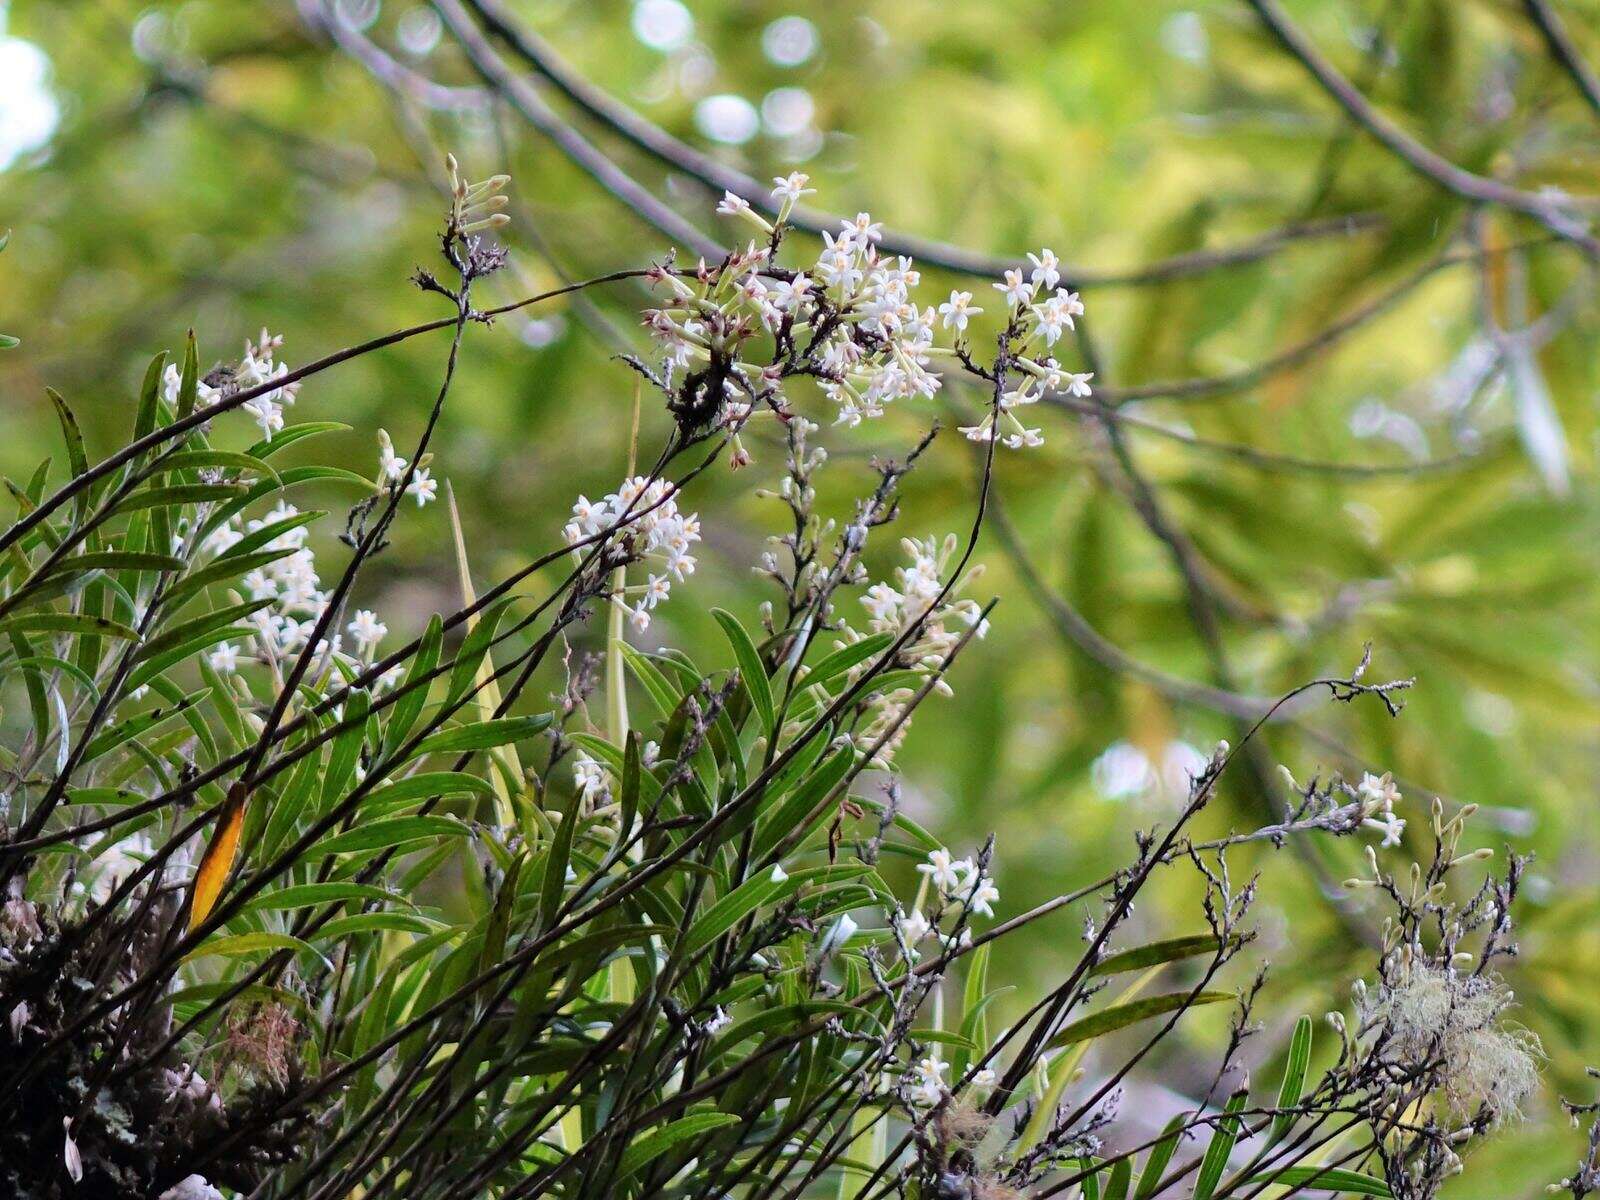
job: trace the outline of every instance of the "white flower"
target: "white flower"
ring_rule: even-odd
[[[1035,286],[1041,285],[1053,289],[1060,280],[1059,261],[1053,251],[1044,247],[1037,256],[1029,252],[1028,257],[1033,264],[1031,280]]]
[[[225,674],[234,672],[237,668],[239,655],[238,650],[232,642],[224,642],[208,655],[208,663],[213,670]]]
[[[162,392],[164,400],[176,408],[181,390],[182,380],[182,372],[177,364],[169,363],[166,367],[163,375]],[[196,379],[196,398],[197,406],[206,406],[215,400],[217,389],[208,385],[202,380]]]
[[[751,206],[747,200],[729,191],[725,191],[722,199],[716,207],[716,213],[723,215],[739,216],[752,212]]]
[[[83,1175],[81,1155],[72,1134],[70,1117],[63,1117],[64,1139],[63,1157],[64,1165],[68,1175],[75,1184],[81,1182]]]
[[[597,798],[604,795],[606,790],[606,778],[604,768],[595,760],[587,754],[579,751],[574,760],[574,781],[585,802],[591,803]]]
[[[378,433],[380,446],[379,475],[380,482],[398,481],[404,475],[407,464],[406,459],[396,454],[387,431],[380,429]]]
[[[265,395],[243,403],[242,408],[249,413],[262,430],[264,438],[270,440],[274,433],[282,429],[284,422],[281,409],[273,400]]]
[[[840,950],[857,931],[857,923],[847,914],[841,916],[825,935],[819,948],[819,956],[826,957]]]
[[[358,653],[364,656],[387,634],[387,627],[377,617],[373,611],[364,609],[355,611],[352,619],[347,625],[346,630],[356,643]]]
[[[789,877],[780,864],[774,864],[769,877],[770,882],[777,884],[786,881]]]
[[[731,1018],[720,1005],[715,1008],[713,1015],[704,1023],[704,1031],[709,1036],[713,1036],[725,1028],[731,1023]]]
[[[1379,832],[1383,835],[1380,845],[1384,847],[1399,845],[1407,822],[1391,812],[1385,812],[1381,818],[1367,818],[1361,823],[1366,827]]]
[[[1364,813],[1369,814],[1378,811],[1389,813],[1402,797],[1390,773],[1385,773],[1381,777],[1365,772],[1357,788],[1357,796],[1362,805]]]
[[[954,328],[959,332],[965,332],[970,317],[981,314],[983,309],[972,307],[971,302],[973,297],[970,292],[953,290],[948,301],[940,305],[937,310],[942,319],[944,329]]]
[[[650,612],[669,598],[672,580],[682,580],[695,571],[696,561],[688,550],[701,539],[698,514],[684,514],[675,502],[673,485],[663,480],[638,476],[624,481],[617,491],[596,502],[580,495],[572,510],[572,518],[563,531],[572,546],[620,525],[630,535],[634,558],[662,569],[647,574],[646,583],[627,586],[623,592],[639,597],[631,606],[618,596],[615,601],[627,612],[633,626],[641,631],[649,626]]]
[[[1093,377],[1093,373],[1072,373],[1068,372],[1061,374],[1059,383],[1055,385],[1059,390],[1063,390],[1074,397],[1085,398],[1091,395],[1090,381]]]
[[[907,1100],[913,1105],[919,1107],[933,1107],[943,1100],[945,1088],[941,1077],[948,1065],[940,1060],[936,1052],[918,1061],[902,1078],[907,1089]]]
[[[1013,306],[1028,304],[1037,288],[1025,280],[1021,269],[1005,270],[1003,282],[991,285],[997,290],[1002,292]]]
[[[858,245],[864,247],[871,243],[881,240],[883,233],[882,222],[873,222],[870,214],[860,211],[852,221],[841,221],[843,233]]]
[[[799,200],[802,196],[815,193],[815,189],[807,188],[806,185],[809,181],[809,175],[796,171],[785,177],[775,177],[773,181],[775,185],[771,194],[773,199],[789,205]]]
[[[1078,295],[1063,289],[1057,289],[1054,294],[1032,309],[1047,345],[1053,345],[1064,329],[1075,329],[1074,317],[1083,314],[1084,308]]]
[[[794,314],[809,295],[811,280],[806,274],[800,273],[795,276],[793,280],[776,280],[767,288],[771,305],[785,313]]]
[[[983,1068],[975,1072],[971,1078],[969,1086],[974,1089],[987,1090],[993,1088],[997,1081],[996,1073],[992,1069]]]
[[[407,494],[415,497],[419,508],[436,499],[438,491],[438,482],[430,476],[429,469],[419,467],[414,473],[411,481],[406,490]]]
[[[161,1194],[158,1200],[223,1200],[222,1193],[204,1177],[198,1174],[191,1174],[178,1183]]]
[[[984,876],[978,880],[977,885],[967,897],[967,904],[971,911],[987,917],[993,917],[992,904],[999,899],[999,893],[991,878]]]
[[[961,879],[959,864],[954,863],[947,849],[941,848],[928,853],[929,863],[917,865],[918,871],[928,876],[932,884],[943,893],[950,893],[960,887]]]
[[[914,954],[916,945],[927,936],[931,929],[931,925],[920,909],[914,909],[909,914],[896,916],[895,923],[907,946],[912,948]]]

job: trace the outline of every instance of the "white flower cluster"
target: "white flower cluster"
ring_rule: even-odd
[[[237,364],[226,370],[226,390],[235,392],[253,388],[287,376],[290,369],[286,363],[277,361],[276,356],[283,343],[283,338],[263,328],[256,343],[246,338],[243,356]],[[283,409],[294,403],[300,386],[298,382],[289,382],[247,402],[241,406],[261,428],[263,437],[269,439],[284,426]],[[182,374],[178,364],[168,363],[163,374],[162,393],[167,404],[176,406],[181,388]],[[196,385],[196,402],[198,407],[204,407],[223,397],[224,387],[210,384],[201,378]]]
[[[635,476],[598,502],[581,495],[572,507],[572,518],[563,531],[569,545],[576,545],[621,523],[620,539],[631,544],[634,557],[648,564],[645,583],[626,586],[614,601],[626,611],[634,627],[642,631],[649,626],[652,611],[669,598],[672,582],[681,582],[695,571],[696,560],[688,551],[701,538],[698,513],[683,514],[675,503],[673,486],[664,480]],[[635,598],[631,604],[624,599],[627,595]]]
[[[978,627],[978,636],[984,636],[988,628],[979,605],[968,599],[939,598],[944,585],[942,577],[960,544],[953,533],[940,542],[930,536],[925,539],[902,538],[901,544],[909,563],[896,569],[897,589],[882,581],[869,586],[861,601],[870,619],[870,632],[898,634],[926,619],[916,641],[906,647],[906,655],[928,666],[937,666],[961,638],[960,630],[950,628],[946,622],[955,621]],[[967,579],[975,579],[980,572],[974,570]]]
[[[576,787],[587,809],[607,795],[607,774],[605,768],[596,760],[587,753],[580,751],[574,757],[574,780]]]
[[[1393,808],[1401,799],[1401,794],[1389,772],[1381,776],[1365,773],[1356,788],[1357,798],[1362,807],[1363,825],[1382,834],[1381,846],[1387,847],[1399,844],[1407,822],[1393,812]]]
[[[229,372],[228,386],[234,391],[250,389],[286,376],[290,370],[286,363],[277,361],[276,355],[284,339],[263,328],[256,343],[246,339],[243,357]],[[283,408],[293,404],[299,389],[299,382],[290,382],[243,403],[242,407],[260,427],[264,438],[269,439],[284,427]],[[176,404],[181,386],[181,372],[177,364],[168,364],[163,375],[163,397],[171,406]],[[220,397],[222,389],[199,380],[196,391],[197,406],[208,405]]]
[[[994,407],[978,425],[961,427],[961,432],[975,442],[997,441],[1010,448],[1030,447],[1044,444],[1039,428],[1027,428],[1013,410],[1036,403],[1046,392],[1064,392],[1075,397],[1089,397],[1092,374],[1067,372],[1048,352],[1066,330],[1075,329],[1075,318],[1085,313],[1080,295],[1060,286],[1059,260],[1049,248],[1028,256],[1033,265],[1031,271],[1007,270],[1004,281],[993,285],[1010,303],[1012,322],[1020,328],[1022,341],[1011,361],[1023,374],[1018,386],[1002,391]],[[952,293],[950,302],[939,311],[952,310],[948,319],[964,321],[971,302],[968,293]]]
[[[780,204],[776,229],[742,197],[726,192],[716,211],[751,224],[763,237],[713,271],[702,262],[691,281],[663,268],[651,277],[676,293],[659,309],[646,312],[646,326],[665,349],[665,376],[721,358],[730,363],[718,418],[737,432],[758,398],[770,397],[788,367],[741,363],[736,346],[762,328],[805,360],[805,373],[815,376],[837,408],[836,422],[851,427],[880,416],[897,399],[934,396],[943,384],[934,360],[966,361],[962,344],[970,320],[983,313],[969,292],[955,291],[940,306],[920,306],[912,297],[921,277],[911,258],[880,253],[883,226],[864,211],[823,236],[822,252],[806,271],[777,268],[771,257],[796,200],[810,192],[807,176],[798,172],[776,180],[771,195]],[[1047,248],[1031,258],[1033,271],[1013,270],[996,286],[1011,302],[1006,375],[1021,370],[1021,383],[1004,391],[996,412],[963,431],[974,440],[997,440],[1010,449],[1043,444],[1039,430],[1024,427],[1012,412],[1052,389],[1088,396],[1090,375],[1070,373],[1045,354],[1084,311],[1079,295],[1060,287],[1059,261]],[[954,345],[935,345],[938,328],[956,335]],[[735,463],[749,461],[736,447]]]
[[[950,534],[941,542],[933,538],[901,540],[909,563],[896,569],[897,587],[882,581],[870,585],[860,600],[868,615],[868,633],[899,635],[922,621],[918,634],[900,651],[899,666],[928,673],[938,670],[962,636],[961,626],[974,627],[981,638],[988,630],[979,605],[968,599],[940,598],[945,573],[960,543]],[[857,741],[868,746],[887,736],[874,761],[887,765],[910,725],[899,720],[918,689],[907,685],[876,695],[869,720]],[[866,635],[845,627],[845,645],[861,640]],[[952,693],[942,678],[934,686],[943,695]],[[971,571],[966,581],[977,578],[982,568]]]
[[[917,1108],[933,1108],[942,1102],[949,1093],[949,1088],[942,1076],[948,1067],[935,1049],[927,1056],[913,1063],[901,1078],[902,1095],[908,1104]],[[967,1085],[968,1089],[985,1092],[993,1088],[997,1080],[995,1072],[987,1068],[982,1068],[972,1073]]]
[[[405,476],[408,464],[407,460],[395,452],[391,439],[386,430],[380,428],[378,432],[379,444],[379,462],[378,479],[381,487],[388,488],[398,484]],[[406,493],[415,499],[419,508],[437,499],[439,482],[433,477],[427,464],[432,455],[424,454],[406,487]]]
[[[942,1077],[948,1066],[935,1051],[928,1056],[916,1062],[904,1075],[904,1088],[906,1101],[916,1107],[929,1108],[937,1106],[944,1098],[948,1089]]]
[[[308,543],[308,527],[299,525],[283,531],[262,545],[261,550],[285,552],[281,556],[244,574],[239,582],[248,599],[272,601],[249,618],[255,626],[253,657],[271,662],[302,652],[324,611],[328,600],[321,586],[314,552]],[[343,635],[335,632],[318,646],[356,668],[372,661],[377,644],[387,635],[387,627],[372,610],[356,610],[345,629],[354,644],[355,655],[342,652]],[[247,536],[300,516],[298,508],[282,500],[262,517],[242,521],[237,515],[209,535],[202,550],[220,556]],[[223,642],[207,654],[209,666],[221,673],[233,673],[247,652],[234,642]],[[386,672],[377,685],[388,686],[397,680],[402,667]]]
[[[574,785],[583,803],[585,815],[592,815],[597,807],[609,799],[611,776],[607,766],[581,750],[576,752],[573,764]],[[653,767],[659,760],[659,744],[654,740],[645,742],[641,750],[641,763],[647,769]]]
[[[917,870],[928,877],[929,883],[939,891],[946,901],[963,905],[971,912],[988,917],[993,917],[992,904],[999,899],[999,893],[992,879],[981,871],[971,857],[953,860],[948,849],[940,848],[929,853],[927,863],[917,865]]]
[[[248,600],[272,600],[273,604],[254,613],[251,619],[258,630],[254,637],[259,655],[271,659],[302,649],[325,603],[313,552],[307,543],[308,531],[304,524],[285,530],[262,545],[260,550],[283,552],[280,557],[243,575],[240,582]],[[274,508],[261,517],[244,521],[237,514],[210,534],[202,550],[218,556],[226,552],[245,537],[299,516],[298,508],[280,499]],[[208,655],[212,668],[225,673],[237,669],[241,649],[229,642],[219,646]]]
[[[910,913],[897,912],[891,920],[906,953],[913,962],[921,958],[920,944],[932,934],[942,954],[969,945],[971,941],[971,929],[963,922],[958,932],[947,933],[939,927],[945,914],[959,909],[968,915],[994,916],[993,906],[1001,896],[992,878],[981,870],[971,857],[954,860],[948,849],[940,848],[929,853],[928,862],[918,865],[917,870],[925,876],[923,889]],[[939,899],[932,921],[923,911],[923,900],[929,885],[937,892]]]

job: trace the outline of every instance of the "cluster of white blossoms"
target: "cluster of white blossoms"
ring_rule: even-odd
[[[1065,331],[1075,329],[1075,318],[1085,312],[1079,294],[1060,286],[1060,261],[1048,247],[1036,254],[1030,253],[1031,271],[1020,268],[1006,271],[1004,281],[993,285],[1008,301],[1012,324],[1020,329],[1021,342],[1011,360],[1022,376],[1016,387],[1001,391],[996,404],[978,425],[961,427],[961,432],[970,440],[981,442],[996,440],[1010,448],[1030,447],[1044,444],[1040,429],[1026,427],[1014,410],[1036,403],[1048,392],[1062,392],[1078,398],[1089,397],[1092,374],[1068,372],[1049,352]],[[939,311],[949,310],[948,320],[964,321],[967,313],[972,312],[969,293],[953,292],[949,303]]]
[[[935,362],[972,367],[964,346],[969,321],[983,313],[970,292],[954,291],[940,305],[919,305],[912,295],[922,278],[911,257],[882,254],[883,226],[864,211],[823,236],[822,252],[805,271],[776,267],[772,254],[797,199],[811,192],[803,173],[775,179],[771,195],[780,207],[775,228],[745,198],[726,192],[716,211],[750,224],[762,236],[715,269],[702,263],[694,274],[657,269],[651,279],[675,293],[658,309],[645,313],[645,325],[665,350],[664,369],[669,384],[677,372],[723,360],[728,365],[717,419],[736,433],[758,400],[772,397],[782,376],[798,372],[816,377],[837,409],[836,423],[851,427],[881,416],[895,399],[934,397],[943,384]],[[1016,448],[1043,444],[1039,429],[1025,427],[1013,412],[1053,389],[1087,397],[1091,375],[1067,372],[1048,352],[1084,310],[1079,295],[1061,286],[1060,264],[1051,250],[1028,255],[1033,267],[1011,270],[995,286],[1009,302],[1004,380],[1020,374],[1016,387],[1007,387],[981,423],[962,430],[970,438]],[[736,348],[760,329],[774,335],[779,354],[765,367],[741,362]],[[954,336],[951,344],[935,344],[940,331]],[[749,461],[738,447],[734,462]]]
[[[994,917],[993,906],[1001,896],[992,878],[980,869],[971,856],[956,861],[945,847],[929,852],[928,861],[916,867],[925,878],[916,903],[909,913],[896,912],[892,919],[899,943],[911,962],[921,960],[920,944],[932,935],[943,954],[971,943],[971,930],[965,921],[958,922],[957,931],[947,932],[939,927],[947,913]],[[933,920],[924,913],[924,901],[930,887],[937,893],[938,901],[932,908]]]
[[[611,777],[608,767],[581,750],[574,753],[573,770],[575,788],[582,801],[584,816],[593,815],[597,808],[611,798]],[[641,763],[647,769],[653,767],[659,760],[659,743],[652,740],[644,743],[641,749]]]
[[[925,539],[902,538],[901,545],[907,556],[907,564],[895,569],[898,589],[883,581],[868,587],[861,601],[869,616],[869,632],[899,634],[923,621],[916,640],[903,649],[905,656],[930,667],[937,667],[960,640],[961,632],[950,623],[976,628],[980,638],[988,631],[980,606],[970,599],[939,598],[944,587],[943,576],[960,543],[952,533],[941,542],[930,536]],[[982,572],[976,569],[967,576],[969,582]]]
[[[315,555],[309,543],[309,530],[305,524],[292,524],[259,546],[262,552],[278,552],[279,556],[244,573],[239,582],[247,599],[271,601],[249,618],[256,629],[251,657],[270,662],[302,652],[329,602],[320,582]],[[354,645],[354,655],[343,652],[343,634],[335,632],[321,642],[318,647],[354,666],[372,662],[374,651],[388,629],[372,610],[356,610],[345,629]],[[209,535],[205,549],[219,555],[226,552],[245,537],[293,521],[301,515],[297,507],[281,500],[265,515],[245,521],[236,516]],[[208,653],[209,666],[222,673],[234,672],[249,649],[226,641]],[[391,683],[397,672],[389,672],[380,683]]]
[[[395,452],[391,439],[386,430],[380,428],[378,432],[379,446],[379,460],[378,479],[380,487],[387,489],[396,485],[405,478],[408,461]],[[433,477],[429,465],[432,455],[424,454],[419,461],[410,481],[406,486],[406,494],[414,498],[419,508],[436,499],[438,494],[438,480]]]
[[[290,368],[275,358],[284,338],[263,328],[256,342],[246,339],[243,357],[228,371],[227,388],[235,392],[250,389],[287,376]],[[283,409],[294,403],[299,387],[299,382],[288,382],[246,402],[241,407],[260,426],[263,438],[269,439],[284,427]],[[163,396],[169,405],[176,405],[181,387],[181,372],[177,364],[168,364],[163,375]],[[196,403],[202,407],[220,399],[224,388],[198,380],[196,387]]]
[[[698,513],[683,514],[674,499],[675,487],[664,480],[637,476],[625,481],[616,491],[595,502],[580,494],[572,509],[572,518],[563,531],[567,542],[581,552],[584,542],[620,525],[617,540],[630,545],[633,557],[647,565],[646,581],[625,587],[612,599],[628,614],[631,624],[641,632],[649,626],[652,611],[669,598],[673,581],[681,582],[695,571],[696,561],[689,549],[701,538]]]
[[[574,780],[576,788],[584,803],[587,813],[608,794],[608,777],[605,768],[596,760],[586,752],[578,751],[574,759]]]
[[[1393,811],[1394,805],[1401,800],[1401,794],[1389,772],[1377,777],[1369,772],[1364,774],[1356,789],[1357,800],[1362,806],[1362,825],[1382,834],[1382,846],[1387,847],[1399,844],[1407,822]]]
[[[948,849],[941,848],[930,852],[927,863],[917,865],[918,872],[927,876],[928,881],[946,901],[964,905],[972,912],[987,917],[993,917],[992,904],[999,899],[999,893],[991,878],[982,872],[971,857],[953,860]]]
[[[266,515],[246,520],[236,513],[209,533],[199,548],[200,554],[216,560],[248,537],[284,524],[289,526],[252,548],[252,553],[275,553],[277,557],[244,573],[238,583],[248,600],[271,602],[250,617],[256,631],[246,643],[224,642],[207,652],[208,666],[222,674],[234,673],[246,658],[272,662],[303,651],[327,605],[307,527],[296,507],[281,499]],[[232,393],[284,378],[290,369],[275,358],[284,340],[263,328],[257,341],[246,340],[243,357],[238,363],[213,374],[216,384],[197,381],[196,404],[205,407]],[[368,663],[388,629],[371,610],[357,610],[345,629],[356,647],[354,656],[342,651],[343,636],[335,631],[318,646],[352,667]],[[255,420],[268,440],[283,428],[283,407],[294,402],[299,384],[287,383],[240,406]],[[380,430],[379,489],[394,485],[404,474],[406,461],[395,454],[387,433]],[[408,489],[421,505],[436,497],[437,483],[424,468],[417,470]],[[183,375],[176,365],[168,365],[163,376],[163,397],[169,405],[177,405]],[[173,536],[174,554],[183,551],[191,532],[184,523]],[[378,686],[393,684],[401,672],[397,669],[384,674]]]
[[[901,1077],[901,1092],[906,1103],[916,1108],[932,1108],[943,1102],[950,1090],[943,1076],[948,1067],[935,1049],[925,1057],[911,1064]],[[994,1087],[997,1080],[995,1072],[988,1068],[981,1068],[971,1074],[966,1087],[971,1091],[986,1092]]]
[[[939,1058],[938,1053],[934,1052],[915,1062],[905,1074],[903,1084],[906,1101],[916,1107],[930,1108],[940,1104],[947,1091],[943,1076],[949,1065]]]
[[[915,627],[915,635],[897,655],[898,666],[930,675],[940,670],[966,629],[976,628],[977,637],[985,636],[988,627],[980,606],[971,600],[942,595],[945,575],[960,544],[953,534],[942,540],[902,538],[907,564],[895,569],[897,587],[881,580],[867,588],[860,601],[869,618],[865,634],[846,625],[841,646],[855,643],[874,633],[898,636]],[[867,747],[884,739],[873,761],[886,766],[910,725],[901,719],[919,689],[908,684],[875,694],[868,722],[856,739]],[[952,694],[948,684],[940,677],[934,688],[943,695]],[[968,573],[965,583],[981,575],[981,566]],[[869,668],[865,662],[855,670],[857,675]]]

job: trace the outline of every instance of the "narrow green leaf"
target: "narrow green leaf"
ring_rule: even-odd
[[[734,652],[741,674],[741,681],[751,698],[755,710],[761,721],[761,732],[771,737],[775,716],[773,697],[763,661],[749,635],[733,615],[722,608],[712,608],[712,614],[722,628]]]
[[[56,413],[67,449],[70,468],[74,479],[89,469],[83,436],[74,415],[62,396],[52,388],[46,387],[47,394]],[[88,492],[79,493],[82,504],[87,505]]]
[[[1132,1163],[1129,1157],[1121,1157],[1113,1164],[1108,1174],[1103,1193],[1103,1200],[1126,1200],[1131,1181]]]
[[[1064,1027],[1048,1043],[1051,1048],[1059,1048],[1106,1034],[1143,1020],[1191,1006],[1198,1006],[1233,1001],[1235,997],[1233,993],[1218,991],[1203,991],[1195,995],[1186,991],[1158,995],[1111,1007],[1085,1017]]]
[[[1146,1200],[1155,1193],[1178,1144],[1182,1129],[1189,1117],[1189,1113],[1180,1113],[1171,1119],[1165,1128],[1163,1138],[1149,1151],[1134,1194],[1135,1200]]]
[[[251,900],[246,906],[247,911],[282,911],[354,900],[368,900],[405,903],[404,898],[381,888],[349,882],[326,882],[295,885],[267,892]]]
[[[177,400],[177,417],[181,419],[190,415],[194,410],[197,398],[199,377],[197,344],[194,330],[190,329],[187,336],[180,378],[180,385]]]
[[[29,613],[8,618],[0,622],[0,631],[28,633],[56,633],[89,634],[126,640],[138,640],[138,633],[130,627],[106,618],[82,614],[60,613]]]
[[[399,806],[421,799],[465,794],[493,795],[492,785],[480,777],[463,772],[444,771],[440,772],[420,772],[374,789],[362,803],[365,810],[389,814]]]
[[[1245,1180],[1244,1184],[1272,1183],[1290,1189],[1307,1189],[1354,1194],[1388,1199],[1392,1194],[1384,1181],[1349,1170],[1331,1167],[1297,1166],[1255,1175]]]
[[[146,371],[141,388],[132,439],[137,440],[153,432],[156,424],[161,383],[167,352],[162,350],[153,358]]]
[[[291,425],[277,432],[272,438],[258,441],[245,452],[253,457],[264,458],[277,453],[300,440],[327,432],[338,432],[347,431],[352,427],[347,424],[335,421],[314,421]]]
[[[809,669],[803,681],[806,686],[822,685],[883,650],[893,642],[893,634],[883,633],[871,635],[831,653]]]
[[[136,661],[142,661],[180,645],[185,645],[220,628],[248,618],[255,613],[276,602],[271,596],[224,607],[172,626],[151,639],[139,650]]]
[[[1310,1017],[1302,1015],[1297,1022],[1291,1038],[1288,1056],[1276,1106],[1280,1111],[1274,1116],[1269,1137],[1269,1144],[1275,1143],[1287,1135],[1295,1123],[1296,1117],[1291,1109],[1299,1103],[1301,1097],[1310,1059],[1313,1029]]]
[[[425,738],[416,749],[417,756],[436,753],[455,753],[488,749],[527,739],[548,728],[553,720],[550,714],[540,714],[533,716],[502,718],[442,730]]]
[[[446,817],[415,815],[361,823],[344,832],[327,838],[307,850],[307,858],[382,849],[438,837],[464,836],[468,830],[460,822]]]
[[[168,572],[182,570],[185,565],[184,560],[172,555],[146,552],[124,551],[97,551],[67,557],[61,560],[52,571],[52,575],[68,572],[86,572],[100,570],[132,570]]]
[[[1216,951],[1221,943],[1215,936],[1207,934],[1182,937],[1159,941],[1107,956],[1091,970],[1090,977],[1099,977],[1142,968]]]
[[[1248,1093],[1242,1089],[1231,1097],[1224,1110],[1226,1114],[1218,1123],[1203,1158],[1191,1200],[1210,1200],[1226,1168],[1239,1133],[1241,1121],[1236,1114],[1248,1103]]]
[[[553,927],[565,887],[567,870],[576,828],[580,819],[581,797],[574,795],[569,802],[545,860],[539,907],[539,930],[547,930]]]
[[[430,619],[404,678],[396,689],[398,696],[390,710],[391,715],[384,731],[382,757],[386,758],[395,753],[406,740],[426,702],[430,688],[429,678],[438,664],[442,639],[442,621],[438,614],[434,614]]]
[[[185,962],[207,957],[238,957],[247,956],[264,950],[289,949],[296,951],[305,951],[321,957],[309,943],[289,935],[264,931],[257,931],[209,940],[185,957]]]
[[[692,1114],[653,1130],[630,1144],[622,1155],[616,1178],[618,1182],[625,1180],[679,1143],[719,1128],[743,1122],[746,1118],[734,1113],[709,1112]]]
[[[278,472],[263,460],[245,453],[205,448],[183,450],[167,456],[161,463],[162,470],[195,470],[203,468],[229,468],[260,474],[276,480]]]

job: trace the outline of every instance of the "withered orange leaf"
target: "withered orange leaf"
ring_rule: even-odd
[[[242,828],[246,792],[241,780],[233,785],[226,800],[217,828],[202,857],[192,887],[188,928],[191,932],[209,915],[217,900],[233,864]]]

